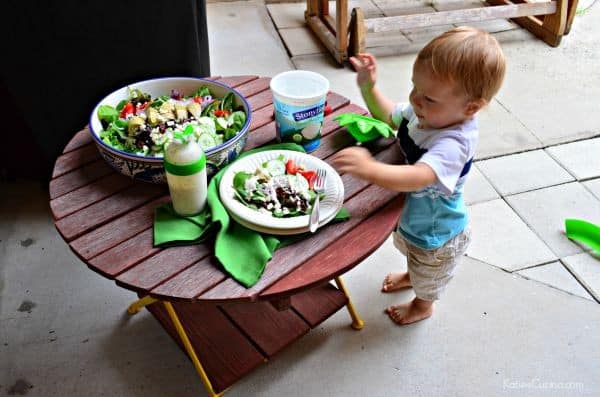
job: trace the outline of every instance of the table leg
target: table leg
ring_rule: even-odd
[[[218,397],[222,395],[227,390],[225,390],[220,393],[215,392],[209,379],[192,345],[191,344],[186,332],[182,325],[180,320],[171,303],[167,301],[162,301],[163,304],[185,348],[187,353],[200,377],[203,384],[211,397]]]
[[[347,290],[340,277],[336,277],[335,282],[337,286],[344,294],[348,300],[346,306],[352,319],[352,323],[351,325],[353,329],[357,330],[361,330],[364,326],[364,322],[358,315],[352,303],[349,295]]]
[[[141,308],[145,307],[158,301],[158,300],[152,297],[148,295],[134,302],[128,307],[127,312],[132,315],[137,314]]]

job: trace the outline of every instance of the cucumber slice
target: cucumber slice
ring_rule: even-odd
[[[212,134],[208,133],[201,133],[198,138],[198,142],[202,148],[202,149],[206,151],[208,149],[213,147],[217,144],[216,140]]]
[[[265,167],[270,175],[273,177],[281,175],[284,175],[286,171],[285,164],[284,162],[278,159],[273,159],[266,162]]]

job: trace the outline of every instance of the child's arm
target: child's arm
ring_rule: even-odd
[[[355,57],[351,57],[349,60],[357,73],[357,83],[361,91],[362,96],[365,101],[372,116],[377,119],[385,122],[393,127],[398,127],[393,124],[391,116],[395,105],[392,101],[385,97],[375,85],[376,81],[376,60],[373,55],[365,53],[366,54],[359,54]]]
[[[342,150],[333,157],[333,164],[336,169],[343,173],[349,173],[359,178],[391,190],[404,192],[417,191],[436,182],[438,177],[430,166],[424,163],[417,163],[413,165],[392,165],[376,161],[365,148],[352,147]]]

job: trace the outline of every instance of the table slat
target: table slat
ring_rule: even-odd
[[[56,160],[52,176],[52,178],[56,178],[62,175],[79,168],[84,165],[96,160],[100,158],[100,154],[94,144],[88,144],[88,145],[81,147],[60,156]]]
[[[348,301],[345,295],[331,284],[327,284],[302,292],[291,297],[291,306],[302,316],[304,320],[310,324],[311,328],[314,328],[345,305]]]
[[[149,291],[170,278],[176,275],[211,253],[212,249],[208,246],[203,244],[189,246],[166,248],[154,256],[138,264],[134,267],[119,275],[116,279],[119,284],[127,288],[139,291]],[[210,277],[209,270],[215,273],[220,273],[216,269],[209,268],[202,274]]]
[[[124,191],[118,193],[61,219],[56,222],[56,226],[58,230],[65,239],[68,242],[101,225],[126,213],[135,209],[139,206],[164,194],[166,190],[164,186],[148,184],[137,184]]]
[[[272,104],[254,112],[253,111],[250,129],[252,131],[274,120],[273,112],[274,108]]]
[[[117,245],[143,231],[151,227],[153,223],[154,209],[164,203],[170,201],[170,196],[165,195],[142,206],[80,237],[70,243],[71,248],[85,261]]]
[[[242,95],[248,98],[261,92],[269,89],[269,84],[271,79],[267,77],[260,77],[257,79],[244,84],[237,87],[236,88]]]
[[[105,198],[113,194],[133,185],[134,181],[130,178],[124,176],[120,174],[113,173],[92,183],[68,193],[60,197],[50,201],[50,206],[55,219],[60,219],[66,216]]]
[[[215,391],[220,392],[226,389],[254,368],[265,362],[265,358],[229,320],[216,306],[178,303],[172,303],[193,347],[207,374]],[[180,339],[163,305],[156,303],[146,307],[156,318],[185,352]]]
[[[217,78],[219,79],[214,79],[222,83],[223,83],[235,88],[236,87],[254,80],[258,79],[258,76],[251,75],[248,75],[244,76],[238,76],[222,77]]]
[[[87,125],[86,127],[79,131],[75,135],[68,143],[63,151],[63,153],[69,152],[93,142],[93,137],[92,139],[91,133]]]
[[[221,270],[222,266],[214,256],[210,255],[159,285],[150,291],[153,296],[167,298],[175,297],[177,299],[188,300],[192,300],[194,297],[226,279],[227,275]]]
[[[108,166],[102,158],[84,166],[76,169],[50,181],[49,187],[50,199],[55,199],[63,195],[86,185],[104,176],[114,172],[114,170]]]
[[[241,303],[223,305],[222,309],[225,313],[244,333],[247,337],[251,339],[264,355],[270,358],[282,349],[308,332],[310,328],[308,324],[292,310],[277,311],[269,302]]]
[[[148,229],[119,244],[107,251],[93,258],[89,262],[89,267],[107,277],[112,278],[132,267],[141,261],[151,257],[162,250],[153,246],[153,229]]]

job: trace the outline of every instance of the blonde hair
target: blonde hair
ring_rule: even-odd
[[[501,87],[505,72],[505,59],[501,48],[496,39],[487,32],[470,27],[464,27],[455,28],[435,38],[430,42],[418,53],[416,63],[430,67],[436,77],[444,81],[449,81],[457,84],[458,88],[472,100],[484,99],[489,102]]]

